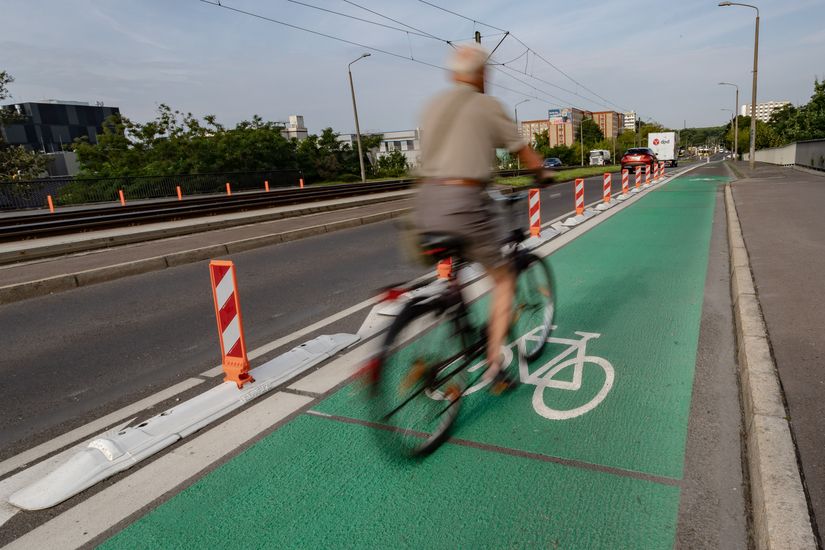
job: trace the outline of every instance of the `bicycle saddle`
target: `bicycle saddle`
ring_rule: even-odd
[[[424,255],[435,257],[437,259],[441,259],[454,256],[460,257],[464,242],[462,238],[455,235],[444,233],[424,233],[419,236],[419,244]]]

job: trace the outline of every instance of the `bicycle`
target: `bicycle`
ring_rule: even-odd
[[[456,274],[468,263],[462,259],[462,241],[448,234],[429,234],[423,236],[420,243],[423,253],[437,260],[453,258],[454,266],[448,279],[410,298],[389,327],[377,355],[366,366],[370,388],[370,412],[379,429],[373,430],[385,448],[412,456],[428,455],[445,441],[458,414],[461,398],[480,380],[486,364],[486,325],[480,316],[486,317],[486,308],[471,309]],[[528,362],[541,354],[551,330],[555,309],[553,275],[548,263],[525,248],[526,230],[517,228],[511,230],[504,242],[503,251],[517,276],[517,280],[510,334],[530,334],[531,338],[519,344],[519,355]],[[491,193],[492,198],[506,206],[508,219],[512,228],[513,206],[527,198],[527,192],[506,195]],[[396,299],[403,291],[395,289],[389,292],[389,299]],[[502,349],[506,361],[509,347],[505,344]]]

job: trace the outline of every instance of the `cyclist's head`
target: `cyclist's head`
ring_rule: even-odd
[[[453,74],[454,81],[466,82],[474,84],[480,79],[483,85],[483,81],[485,64],[489,56],[487,50],[480,45],[476,44],[458,46],[453,53],[449,61],[448,65]]]

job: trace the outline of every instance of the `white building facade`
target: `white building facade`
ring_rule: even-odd
[[[625,130],[629,130],[636,131],[636,126],[637,116],[635,111],[624,112],[624,122],[623,127]]]
[[[771,101],[763,103],[756,103],[756,119],[766,123],[769,122],[770,118],[774,111],[778,110],[787,105],[791,105],[789,101]],[[750,116],[752,110],[751,108],[751,104],[742,104],[740,110],[740,116]]]

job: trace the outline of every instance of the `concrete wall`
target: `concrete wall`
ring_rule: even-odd
[[[755,161],[781,165],[796,165],[816,169],[825,170],[825,139],[819,139],[794,143],[783,147],[757,150],[755,153]],[[745,153],[742,158],[749,161],[749,153]]]

